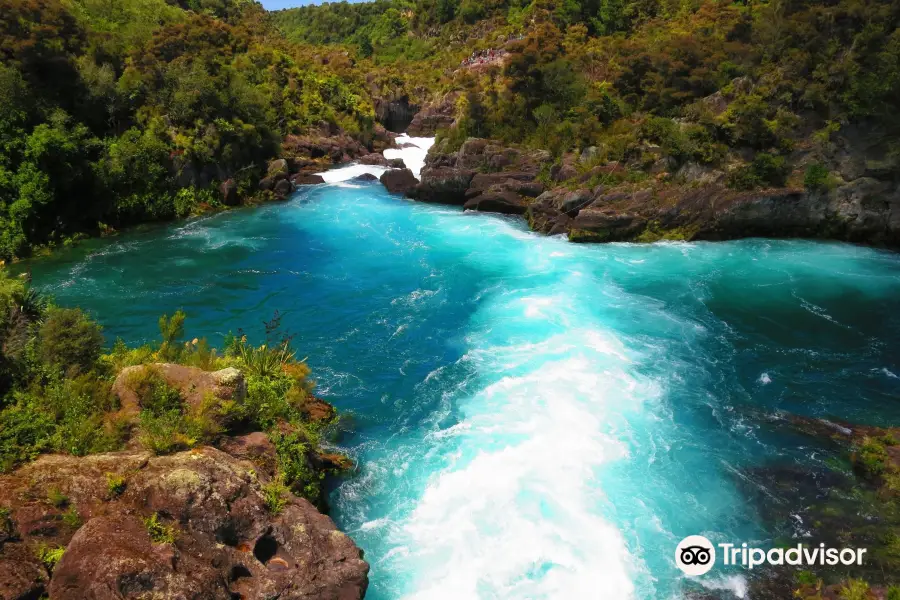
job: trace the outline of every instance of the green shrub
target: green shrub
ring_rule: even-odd
[[[752,163],[737,169],[729,174],[728,183],[731,188],[747,190],[762,186],[781,186],[785,184],[788,171],[785,165],[785,157],[762,152],[757,154]]]
[[[39,454],[53,447],[52,439],[55,429],[55,425],[51,417],[37,405],[29,403],[26,397],[22,397],[16,403],[0,411],[0,472],[6,472],[10,471],[20,464],[32,460]]]
[[[184,335],[184,324],[186,317],[184,311],[178,310],[175,314],[170,317],[166,315],[161,316],[158,323],[159,328],[162,339],[162,343],[158,351],[159,357],[163,360],[169,360],[176,361],[181,351],[178,341],[182,339]]]
[[[838,593],[838,597],[842,600],[868,600],[870,596],[869,593],[869,586],[864,580],[856,579],[850,579],[841,587]]]
[[[113,473],[107,473],[106,476],[108,493],[111,498],[115,498],[121,495],[125,491],[127,484],[125,477],[117,475]]]
[[[855,455],[855,463],[862,474],[868,477],[878,477],[885,473],[887,466],[888,455],[882,442],[874,438],[867,437],[864,438]]]
[[[65,370],[76,369],[81,372],[87,372],[92,368],[100,355],[104,341],[101,327],[89,318],[79,309],[51,308],[40,328],[38,338],[38,351],[42,360],[49,364],[57,366]]]
[[[272,515],[279,515],[287,504],[287,495],[290,491],[284,484],[282,478],[278,477],[268,483],[262,486],[261,490],[263,494],[264,503],[267,509]]]
[[[142,410],[156,415],[160,415],[175,410],[180,410],[182,406],[182,399],[179,390],[169,386],[164,377],[152,366],[136,369],[130,373],[126,382],[129,388],[134,391],[138,398]]]
[[[65,524],[70,527],[77,529],[82,525],[82,521],[80,516],[78,512],[74,506],[70,506],[68,510],[63,514],[62,519]]]
[[[152,542],[160,544],[174,544],[176,537],[176,531],[173,525],[167,526],[160,522],[158,513],[154,513],[143,521]]]
[[[296,493],[316,505],[321,504],[321,487],[324,476],[323,472],[317,471],[311,467],[309,458],[311,450],[319,445],[319,436],[306,428],[297,428],[287,432],[281,431],[275,431],[270,434],[270,438],[276,449],[278,467],[278,471],[283,481]]]
[[[829,173],[828,169],[820,163],[812,163],[806,167],[804,178],[804,185],[807,190],[812,191],[819,191],[827,189],[828,185]]]
[[[57,488],[50,488],[47,492],[47,502],[52,506],[56,508],[63,508],[68,506],[69,501],[68,497]]]
[[[61,559],[65,552],[65,548],[56,546],[54,547],[47,546],[42,544],[37,548],[36,553],[37,557],[44,565],[47,570],[52,572],[56,565]]]

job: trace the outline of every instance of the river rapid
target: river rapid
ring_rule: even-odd
[[[155,338],[158,315],[181,308],[188,313],[187,332],[218,344],[226,333],[240,329],[261,341],[264,322],[278,309],[301,357],[308,356],[321,395],[352,416],[352,428],[340,443],[361,465],[358,474],[341,482],[331,493],[334,520],[363,548],[372,567],[368,600],[425,599],[680,599],[686,582],[674,564],[674,546],[688,534],[703,534],[713,540],[774,544],[742,487],[747,469],[779,464],[819,467],[823,457],[807,443],[767,429],[748,414],[781,411],[877,424],[900,421],[900,259],[896,254],[849,245],[800,241],[746,240],[736,242],[579,245],[531,233],[521,220],[413,202],[388,194],[380,184],[353,182],[360,172],[382,173],[379,167],[352,166],[327,172],[327,184],[302,188],[286,203],[233,211],[93,242],[31,263],[34,283],[62,304],[80,306],[100,316],[108,339],[139,343]],[[746,594],[743,573],[712,571],[699,585]],[[431,139],[404,139],[416,147],[392,151],[418,173]]]

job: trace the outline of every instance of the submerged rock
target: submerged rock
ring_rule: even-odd
[[[363,173],[354,177],[353,177],[351,181],[356,182],[363,182],[367,183],[372,182],[379,181],[379,178],[373,174],[369,173]]]

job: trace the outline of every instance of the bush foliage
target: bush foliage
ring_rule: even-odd
[[[159,318],[160,342],[132,349],[119,341],[105,354],[101,327],[81,310],[54,307],[31,289],[23,279],[11,279],[0,271],[0,422],[0,472],[8,471],[46,451],[82,455],[119,449],[133,436],[146,448],[160,455],[216,442],[220,436],[246,431],[267,431],[276,447],[279,473],[284,485],[316,502],[321,501],[322,470],[313,467],[325,422],[310,423],[303,412],[314,388],[307,365],[296,359],[289,337],[279,336],[279,317],[267,323],[267,343],[255,347],[243,336],[229,336],[221,354],[204,340],[185,341],[185,314],[181,311]],[[169,361],[212,371],[234,366],[244,372],[247,382],[246,398],[226,400],[209,395],[196,404],[187,403],[152,365]],[[131,372],[126,385],[136,394],[140,410],[137,418],[120,409],[119,401],[110,389],[121,368],[135,365],[149,365]],[[123,477],[108,474],[109,496],[121,495],[127,484]],[[68,499],[63,496],[47,500],[64,508]]]

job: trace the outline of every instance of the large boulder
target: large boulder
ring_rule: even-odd
[[[410,169],[393,169],[384,172],[380,178],[381,182],[389,192],[397,194],[405,194],[416,187],[418,181]]]
[[[420,201],[446,204],[461,205],[466,202],[466,192],[475,174],[474,170],[451,167],[434,167],[426,166],[421,173],[421,182],[410,192],[410,196]]]
[[[267,177],[270,177],[277,181],[288,177],[290,173],[289,165],[287,159],[281,158],[269,162],[267,170]]]
[[[354,177],[350,180],[357,183],[369,183],[379,181],[379,177],[371,173],[363,173]]]
[[[315,174],[305,174],[301,173],[296,175],[291,178],[291,182],[298,186],[301,185],[316,185],[325,183],[324,179],[321,175]]]
[[[274,193],[276,197],[280,199],[284,199],[288,197],[294,190],[294,184],[290,181],[286,179],[282,179],[277,182],[274,189]]]
[[[9,508],[9,522],[17,537],[0,545],[0,590],[5,598],[36,598],[47,592],[53,600],[175,598],[218,600],[269,598],[304,600],[360,600],[366,592],[368,567],[356,545],[308,502],[285,491],[284,506],[277,514],[267,508],[263,486],[269,482],[272,471],[260,466],[260,455],[274,464],[274,447],[259,433],[257,438],[234,443],[245,452],[240,458],[208,446],[168,456],[155,456],[145,452],[123,452],[81,457],[47,455],[9,475],[0,476],[0,505]],[[65,553],[49,574],[32,549],[64,547]],[[65,506],[55,506],[45,500],[51,495],[65,498]],[[109,485],[113,478],[120,478],[122,485],[114,489]],[[61,517],[69,512],[78,516],[77,520]]]

